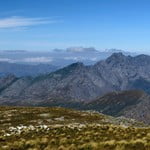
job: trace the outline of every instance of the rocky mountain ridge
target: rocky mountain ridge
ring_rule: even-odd
[[[38,100],[42,101],[54,98],[59,98],[69,100],[78,100],[89,101],[105,94],[109,92],[126,90],[135,89],[139,89],[149,93],[150,91],[150,56],[141,55],[134,57],[129,56],[125,56],[121,53],[115,53],[104,61],[100,61],[94,65],[90,66],[85,66],[81,63],[75,63],[49,74],[41,75],[35,78],[31,77],[17,78],[18,79],[5,89],[1,91],[0,99],[17,100],[32,100],[36,102]]]

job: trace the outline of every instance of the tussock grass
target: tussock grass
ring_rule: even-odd
[[[144,126],[143,124],[124,119],[122,120],[94,112],[84,112],[68,109],[55,107],[53,108],[46,108],[38,107],[40,108],[32,107],[0,107],[0,150],[150,150],[150,127]]]

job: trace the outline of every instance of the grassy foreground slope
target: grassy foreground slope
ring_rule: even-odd
[[[95,112],[78,111],[69,109],[59,108],[48,108],[38,107],[40,108],[32,107],[0,107],[0,150],[150,150],[150,127],[145,126],[141,123],[139,123],[131,119],[127,119],[122,117],[118,118],[115,118],[108,116]]]

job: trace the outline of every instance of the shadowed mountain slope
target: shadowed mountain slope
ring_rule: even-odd
[[[130,90],[132,91],[114,92],[110,93],[105,95],[90,102],[85,105],[85,108],[88,109],[96,110],[102,113],[107,114],[114,116],[124,116],[129,118],[133,118],[137,120],[142,121],[146,123],[150,124],[150,96],[144,92],[143,91],[135,90]]]

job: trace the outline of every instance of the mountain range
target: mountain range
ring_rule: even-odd
[[[16,77],[12,75],[0,78],[0,105],[17,105],[52,106],[59,106],[72,107],[80,109],[91,109],[99,111],[110,115],[117,116],[121,115],[137,119],[144,122],[149,123],[150,97],[149,98],[150,88],[150,56],[146,55],[141,55],[133,57],[131,56],[126,56],[121,53],[114,53],[109,57],[105,60],[102,60],[93,65],[87,66],[80,62],[72,64],[68,66],[51,73],[37,76],[38,77]]]

